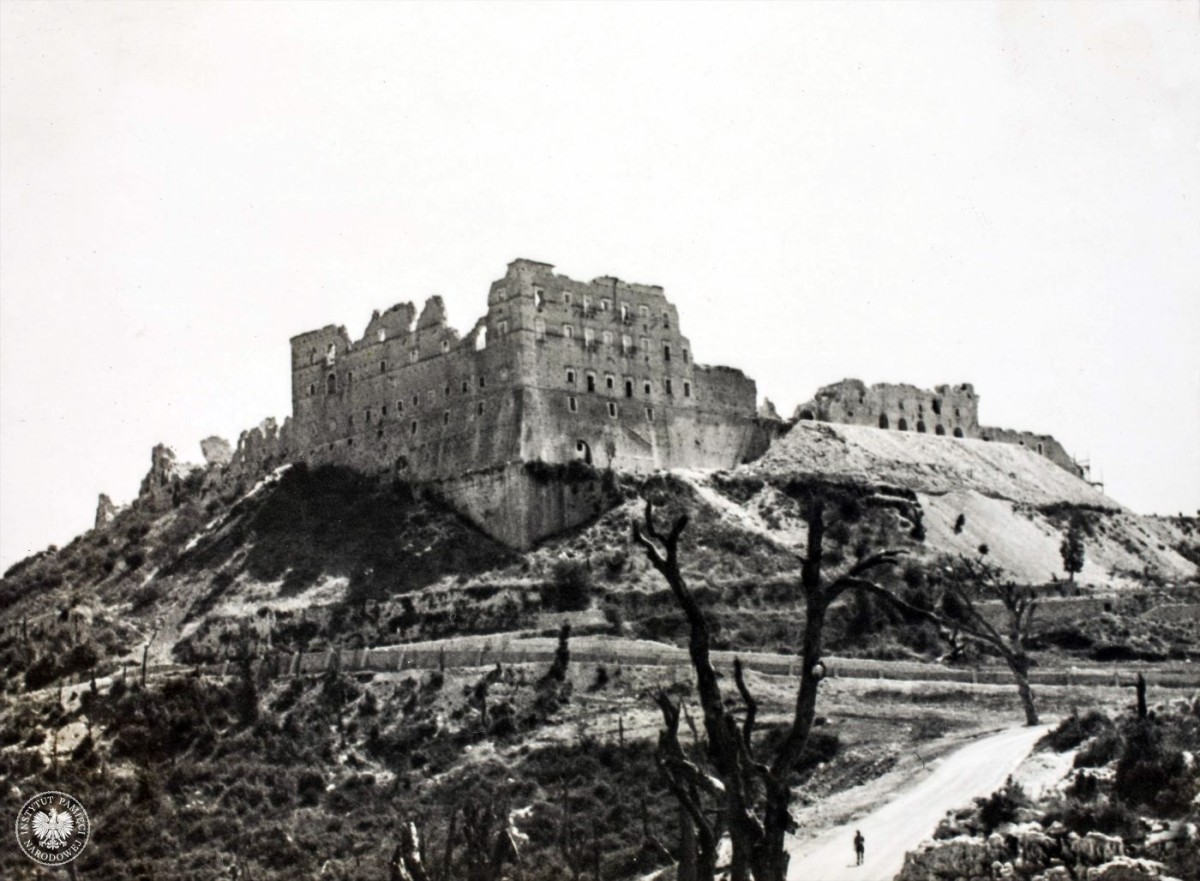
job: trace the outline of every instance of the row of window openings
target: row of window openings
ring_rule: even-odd
[[[597,375],[589,371],[585,376],[586,388],[587,392],[595,392],[597,388]],[[624,382],[625,397],[630,398],[634,397],[634,381],[627,378]],[[566,371],[566,382],[572,386],[577,382],[577,372],[569,367]],[[615,391],[615,377],[611,375],[605,375],[605,391]],[[667,377],[664,381],[664,390],[667,395],[674,395],[673,380]],[[643,380],[643,393],[648,396],[652,393],[652,383],[647,380]],[[691,397],[691,382],[686,380],[683,384],[684,397]]]
[[[534,287],[535,302],[539,309],[547,303],[544,288]],[[627,303],[620,303],[618,309],[622,322],[630,319],[632,315],[632,307]],[[599,303],[599,311],[606,312],[612,310],[613,302],[610,298],[600,298]],[[649,321],[649,306],[640,303],[637,307],[639,317],[644,321]],[[585,312],[592,308],[591,296],[585,293],[581,298],[581,305]],[[569,306],[573,304],[573,294],[568,291],[562,291],[562,303]],[[670,314],[668,310],[663,310],[661,314],[663,326],[670,328]],[[503,297],[505,293],[504,289],[500,289],[499,294]]]
[[[328,365],[333,365],[336,360],[336,344],[330,344],[326,353],[325,360]],[[416,363],[420,358],[420,352],[418,348],[412,348],[409,353],[409,363]],[[440,349],[443,354],[448,353],[450,349],[450,340],[441,340]],[[386,338],[386,330],[378,330],[378,341],[383,342]],[[316,363],[316,348],[310,350],[310,363]],[[386,361],[380,361],[380,373],[386,372],[387,366]]]
[[[610,418],[617,418],[619,415],[619,409],[616,403],[611,401],[607,403],[607,411]],[[578,413],[578,399],[574,396],[568,396],[567,402],[569,412],[574,413]],[[645,407],[645,414],[648,421],[654,421],[654,409],[651,407]]]
[[[485,411],[484,401],[476,402],[474,414],[477,418],[483,416]],[[450,411],[443,411],[442,418],[442,425],[448,425],[450,420]],[[419,422],[413,419],[410,426],[410,433],[415,434],[418,432]],[[372,411],[367,409],[365,415],[365,420],[367,425],[372,424]],[[348,428],[352,430],[354,426],[354,418],[352,414],[347,419]],[[384,404],[381,408],[380,419],[387,416],[388,408]],[[398,402],[397,407],[397,412],[403,412],[403,407],[402,403]]]
[[[337,390],[337,378],[335,374],[329,374],[327,378],[327,394],[335,394]],[[461,383],[461,394],[467,394],[471,383],[464,379]],[[478,385],[481,389],[486,387],[486,377],[478,376]],[[436,400],[435,390],[430,390],[426,393],[431,403]],[[419,406],[420,400],[419,394],[415,394],[412,399],[412,405],[415,407]],[[309,396],[316,394],[316,384],[309,384]],[[447,398],[451,395],[451,385],[446,385],[443,392]],[[398,401],[397,404],[398,412],[403,410],[403,403]],[[353,373],[347,375],[347,383],[352,382]]]
[[[540,319],[535,321],[535,338],[543,341],[546,335],[546,326]],[[622,335],[620,341],[622,353],[633,351],[633,341],[629,335]],[[585,327],[583,339],[586,346],[594,345],[595,340],[594,329]],[[562,335],[564,339],[573,339],[575,335],[574,325],[564,324],[562,328]],[[612,345],[614,341],[614,335],[609,331],[603,331],[601,337],[603,345]],[[671,345],[663,343],[663,355],[664,361],[670,361],[672,353]],[[641,350],[648,352],[650,348],[650,338],[642,337],[640,341]],[[689,352],[685,347],[681,352],[682,361],[686,364],[689,360]]]

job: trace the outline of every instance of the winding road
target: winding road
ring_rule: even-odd
[[[927,776],[879,808],[858,820],[831,830],[807,842],[792,839],[789,844],[792,855],[788,875],[789,881],[890,881],[901,870],[905,853],[931,836],[946,812],[967,804],[974,798],[987,795],[999,788],[1030,752],[1036,742],[1051,726],[1011,728],[982,738],[940,759]],[[862,831],[866,844],[866,857],[863,866],[855,866],[853,843],[856,828]]]

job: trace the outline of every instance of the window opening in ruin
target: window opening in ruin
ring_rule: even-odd
[[[686,364],[689,362],[689,353],[687,348],[682,348],[681,355],[683,363]]]
[[[410,352],[409,357],[410,363],[416,363],[419,358],[419,349],[413,348]]]
[[[540,311],[544,304],[544,290],[541,288],[534,288],[534,297],[536,306]]]
[[[354,424],[353,421],[353,415],[349,414],[347,418],[347,422],[348,428],[352,429]]]
[[[953,431],[953,436],[957,438],[963,438],[964,436],[963,430],[959,427],[956,427]],[[984,439],[987,440],[987,438]]]
[[[352,437],[347,439],[347,445],[349,446],[353,446],[354,440]]]
[[[898,421],[897,426],[898,430],[903,431],[908,430],[908,424],[905,418],[901,417]]]
[[[450,346],[450,342],[447,340],[441,340],[441,352],[444,354],[449,352]]]
[[[594,339],[594,330],[589,327],[584,329],[584,337],[585,345],[591,347],[593,343]]]
[[[368,407],[365,412],[365,420],[368,425],[371,423],[371,411]]]
[[[568,407],[569,411],[573,413],[577,412],[577,399],[573,396],[568,396]]]
[[[428,400],[430,404],[435,403],[436,398],[434,389],[429,389],[426,394]]]
[[[673,384],[671,379],[667,378],[665,381],[665,391],[668,396],[673,395]]]
[[[648,306],[644,304],[639,304],[638,308],[639,316],[643,321],[647,321],[649,312]]]
[[[654,420],[654,411],[652,407],[646,407],[646,414],[647,420],[653,422]]]
[[[932,410],[935,415],[941,415],[941,400],[936,398],[931,401],[931,406]]]
[[[327,393],[332,394],[336,393],[337,384],[336,383],[336,375],[332,373],[327,376]]]
[[[588,373],[586,376],[587,392],[596,392],[596,375],[593,373]]]
[[[584,294],[582,300],[582,308],[585,314],[590,310],[591,306],[591,300],[590,295]]]
[[[620,317],[623,322],[627,320],[629,316],[629,308],[627,304],[623,303],[620,306]]]
[[[615,418],[617,417],[617,405],[613,402],[608,402],[608,413],[610,417]]]
[[[387,366],[385,361],[380,361],[380,373],[386,373]]]
[[[663,310],[662,315],[662,323],[664,328],[670,328],[670,315],[667,310]]]
[[[684,383],[684,397],[691,397],[691,387],[690,382],[686,381]]]
[[[651,395],[651,383],[648,381],[644,381],[643,386],[644,394],[647,396]]]
[[[546,326],[544,320],[539,318],[535,320],[535,338],[538,340],[545,340]]]
[[[606,385],[606,390],[610,391],[614,391],[615,381],[615,377],[612,375],[606,375],[605,379]]]
[[[633,384],[632,380],[625,380],[624,386],[625,388],[625,397],[629,398],[633,398]]]
[[[576,370],[568,368],[566,371],[566,380],[568,384],[575,384]]]
[[[501,337],[507,335],[508,329],[508,324],[507,320],[501,320],[498,324],[498,333]]]
[[[587,464],[592,464],[592,455],[590,446],[585,440],[577,440],[576,445],[576,452],[581,459]]]
[[[650,342],[649,338],[645,337],[640,337],[640,346],[643,351],[644,352],[648,353],[650,348]]]
[[[477,352],[487,347],[487,327],[481,327],[478,332],[475,339],[475,348]]]
[[[1037,445],[1037,450],[1039,454],[1044,454],[1044,448],[1043,443],[1039,442]]]
[[[387,409],[387,405],[385,404],[381,406],[381,417],[385,417],[386,416],[388,411]]]
[[[562,328],[562,336],[566,339],[573,339],[573,328],[570,324],[565,324]]]
[[[601,311],[610,311],[611,307],[611,300],[607,298],[603,298],[600,302]]]
[[[468,394],[469,384],[467,380],[463,380],[461,383],[461,394]]]
[[[412,401],[413,408],[419,407],[420,400],[418,394],[414,394]]]
[[[398,400],[396,403],[396,411],[398,414],[404,412],[404,406],[402,401]]]
[[[882,429],[889,429],[889,420],[887,414],[880,414],[878,422],[878,427]]]
[[[632,346],[631,336],[627,335],[622,335],[621,340],[621,346],[622,354],[628,354]]]
[[[799,418],[801,420],[805,420],[810,421],[814,420],[814,416],[813,411],[806,409],[800,411]]]
[[[477,402],[477,415],[482,416],[484,412],[484,402],[480,401],[481,402]]]
[[[380,329],[377,335],[377,341],[382,342],[386,340],[386,330]]]
[[[916,429],[919,433],[926,433],[926,423],[922,420],[918,420],[917,424]]]
[[[309,363],[312,364],[316,362],[317,356],[317,351],[315,347],[310,349],[309,358]]]
[[[671,349],[669,344],[664,344],[663,350],[664,360],[669,362],[671,359]]]
[[[604,331],[602,335],[602,340],[605,345],[611,345],[613,340],[613,334],[609,331]]]
[[[448,398],[451,394],[451,387],[448,383],[444,388],[444,396]]]
[[[562,300],[565,305],[570,305],[572,302],[572,294],[565,290],[562,294],[563,300]]]
[[[353,382],[354,375],[352,371],[350,371],[347,375],[347,383],[348,385]]]
[[[326,358],[327,363],[332,364],[335,362],[336,356],[336,344],[330,344],[327,349]]]
[[[479,388],[486,388],[486,377],[480,374],[479,379]]]
[[[449,411],[443,411],[443,425],[448,425],[449,421],[450,415]]]
[[[308,392],[310,396],[315,395],[315,387],[316,389],[315,382],[314,384],[310,384],[309,388],[309,392]]]
[[[954,409],[954,414],[956,418],[961,416],[960,415],[960,410],[957,406]]]
[[[935,434],[939,436],[945,436],[945,429],[943,425],[939,424],[935,426]]]
[[[411,434],[415,435],[418,430],[418,422],[414,420],[411,424]]]

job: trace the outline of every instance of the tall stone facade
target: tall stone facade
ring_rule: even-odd
[[[928,433],[956,438],[970,438],[1021,445],[1049,459],[1080,478],[1087,477],[1084,470],[1053,436],[979,425],[978,417],[978,397],[972,384],[940,385],[929,391],[912,385],[880,383],[868,386],[855,378],[820,388],[812,400],[798,406],[794,414],[795,420],[811,420],[868,426],[883,429]]]
[[[315,463],[337,463],[423,481],[446,479],[518,462],[566,463],[578,458],[597,466],[635,473],[678,467],[730,467],[759,451],[761,433],[756,430],[756,383],[736,369],[695,364],[690,341],[681,333],[678,313],[658,286],[625,283],[609,276],[582,283],[554,273],[551,265],[520,258],[490,287],[487,312],[463,338],[447,324],[442,298],[429,298],[420,314],[407,302],[373,316],[362,338],[353,341],[342,327],[329,326],[292,338],[293,415],[290,428],[294,456]]]

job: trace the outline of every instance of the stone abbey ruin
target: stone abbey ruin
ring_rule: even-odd
[[[681,468],[727,469],[758,458],[795,423],[810,420],[969,439],[1019,444],[1084,479],[1085,472],[1052,436],[980,426],[977,396],[971,384],[941,385],[931,391],[908,385],[866,385],[852,378],[823,388],[786,421],[766,402],[757,410],[757,384],[738,369],[698,364],[677,312],[659,286],[628,283],[607,275],[584,283],[556,273],[550,264],[519,258],[490,286],[486,313],[464,337],[448,325],[441,297],[429,298],[420,312],[405,302],[373,315],[359,340],[333,324],[291,338],[292,416],[280,427],[272,420],[242,435],[234,451],[217,437],[202,442],[206,460],[227,475],[252,479],[281,464],[338,465],[430,486],[487,533],[518,549],[587,520],[605,509],[611,487],[601,479],[606,470],[638,474]],[[141,493],[164,494],[180,473],[169,450],[157,447]],[[112,516],[111,503],[103,496],[98,521]]]

